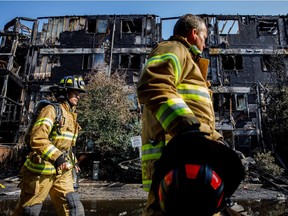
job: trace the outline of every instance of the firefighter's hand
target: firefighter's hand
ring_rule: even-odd
[[[70,163],[66,162],[64,163],[63,163],[56,169],[59,170],[63,170],[61,171],[65,170],[69,170],[73,167],[72,166]]]
[[[64,155],[60,155],[56,160],[54,164],[54,166],[57,172],[57,174],[62,174],[63,171],[66,171],[72,169],[72,165],[66,161],[64,157],[62,156]]]
[[[76,173],[77,173],[81,171],[80,167],[79,167],[76,163],[74,167],[76,171]]]

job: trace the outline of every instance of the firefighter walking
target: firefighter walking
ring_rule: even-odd
[[[158,162],[169,140],[188,131],[192,131],[194,135],[189,133],[190,145],[202,145],[198,142],[192,143],[193,138],[201,134],[208,140],[223,144],[223,136],[215,130],[215,119],[212,100],[212,93],[209,88],[210,84],[207,79],[209,60],[202,57],[202,52],[205,47],[205,41],[208,36],[207,28],[204,21],[199,17],[191,14],[187,14],[179,18],[174,27],[173,34],[167,41],[163,41],[154,48],[150,54],[137,86],[137,91],[139,102],[143,105],[142,128],[142,182],[144,190],[149,192],[146,207],[143,216],[171,215],[163,209],[164,203],[160,203],[159,198],[162,191],[159,191],[159,183],[164,173],[159,176],[159,171],[163,170],[163,163],[159,166]],[[190,212],[184,215],[194,215],[193,212],[197,207],[190,203]],[[205,175],[215,171],[209,166],[209,172],[204,172]],[[181,159],[181,155],[177,155],[173,160]],[[181,143],[177,143],[181,149],[182,147]],[[173,170],[175,164],[170,167]],[[155,175],[156,167],[158,174]],[[174,178],[181,178],[181,176],[177,176]],[[204,165],[200,163],[200,168]],[[183,215],[179,213],[175,215]]]
[[[49,194],[58,216],[71,215],[84,215],[84,209],[78,195],[75,191],[73,185],[72,168],[76,169],[76,171],[80,171],[72,147],[75,146],[78,133],[80,127],[77,121],[76,107],[80,98],[80,93],[85,93],[85,84],[81,76],[65,76],[58,85],[52,86],[50,89],[57,99],[62,110],[61,122],[55,124],[56,114],[55,108],[50,105],[45,106],[42,110],[32,128],[30,142],[31,151],[28,156],[20,172],[20,181],[19,186],[21,191],[19,200],[13,215],[22,215],[26,216],[31,215],[35,216],[40,214],[44,200]]]

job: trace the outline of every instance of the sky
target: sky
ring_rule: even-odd
[[[166,1],[147,0],[123,1],[118,0],[114,1],[109,0],[103,1],[92,0],[88,1],[56,1],[58,0],[42,1],[37,0],[31,1],[4,1],[0,0],[0,31],[2,31],[5,24],[16,17],[26,17],[34,19],[38,17],[60,16],[73,15],[100,15],[105,14],[114,15],[149,14],[155,14],[162,18],[173,17],[178,17],[187,13],[197,14],[230,15],[287,15],[288,11],[288,0],[276,1],[250,1],[246,0],[238,1],[209,1],[205,0],[199,1],[190,0],[182,1],[174,1],[170,0]],[[176,20],[172,20],[163,22],[163,38],[167,38],[171,35],[174,24]]]

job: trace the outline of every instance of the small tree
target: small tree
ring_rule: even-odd
[[[288,159],[287,161],[288,153],[288,148],[287,141],[288,127],[285,126],[288,124],[288,83],[287,74],[284,63],[285,61],[284,57],[280,56],[274,56],[271,60],[271,66],[270,64],[271,72],[271,77],[270,81],[272,84],[268,85],[269,91],[266,95],[266,105],[267,109],[263,119],[266,136],[268,136],[272,142],[271,144],[273,153],[275,153],[279,155],[283,163],[288,167]]]
[[[119,163],[123,161],[136,158],[139,153],[131,145],[131,137],[139,135],[141,130],[141,124],[139,116],[129,110],[133,105],[131,100],[128,99],[128,95],[136,91],[132,89],[130,90],[126,85],[121,77],[114,75],[110,77],[100,72],[98,73],[94,73],[87,76],[88,83],[86,86],[87,93],[83,95],[79,103],[78,111],[79,115],[78,119],[82,129],[79,134],[78,143],[79,146],[86,146],[88,142],[93,143],[93,152],[94,152],[92,160],[100,161],[100,174],[101,178],[106,180],[129,181],[139,180],[138,178],[140,174],[127,176],[127,171],[120,168]],[[80,167],[85,170],[85,167],[81,167],[81,162]]]

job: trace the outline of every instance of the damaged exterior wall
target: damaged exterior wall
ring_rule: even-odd
[[[161,26],[157,15],[118,15],[46,17],[42,17],[35,20],[24,18],[16,18],[6,24],[1,32],[0,60],[1,80],[0,84],[1,92],[1,108],[0,131],[1,143],[14,144],[21,144],[36,102],[49,96],[50,92],[48,90],[51,85],[58,83],[63,76],[80,74],[84,76],[89,73],[95,71],[101,71],[109,75],[116,73],[123,75],[127,82],[127,85],[133,87],[138,80],[139,75],[149,53],[154,45],[161,40]]]
[[[233,147],[241,151],[247,155],[252,155],[254,152],[265,148],[265,144],[262,132],[262,112],[266,110],[262,103],[262,96],[263,85],[271,82],[273,76],[272,67],[276,65],[272,60],[274,56],[279,56],[286,71],[287,71],[287,60],[288,48],[287,44],[288,16],[245,16],[241,15],[215,16],[203,15],[209,29],[209,37],[207,43],[206,55],[210,58],[211,63],[210,67],[209,80],[211,80],[214,97],[215,112],[217,120],[216,129],[220,131],[224,136],[226,141]]]
[[[156,15],[99,15],[95,16],[79,16],[41,17],[34,20],[26,18],[16,18],[6,24],[1,34],[0,51],[1,96],[0,143],[22,143],[23,135],[36,102],[49,94],[48,87],[54,83],[58,83],[61,78],[66,75],[77,74],[85,75],[94,71],[101,71],[109,75],[116,73],[123,75],[129,87],[134,87],[150,52],[154,45],[162,40],[161,29],[162,23],[166,20],[179,18],[160,18]],[[199,15],[205,20],[209,30],[209,35],[203,55],[211,60],[208,78],[211,82],[214,93],[214,100],[217,130],[221,132],[231,147],[241,150],[247,155],[252,154],[255,149],[264,148],[265,144],[262,136],[261,121],[262,113],[261,98],[262,84],[270,81],[271,75],[271,60],[274,55],[283,56],[285,66],[287,69],[287,47],[288,17],[284,16],[203,15]],[[24,20],[27,25],[23,25]]]

